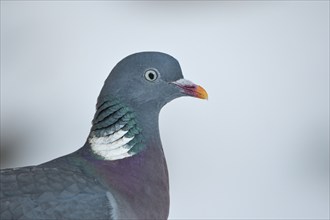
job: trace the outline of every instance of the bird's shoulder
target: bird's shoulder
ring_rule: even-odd
[[[52,218],[59,219],[63,218],[68,219],[82,219],[86,218],[91,219],[111,219],[112,211],[112,205],[109,200],[108,195],[109,193],[98,180],[85,174],[79,169],[70,169],[70,167],[34,166],[12,169],[5,169],[0,171],[0,200],[1,206],[0,213],[1,219],[17,219],[21,218],[28,219],[47,219]]]

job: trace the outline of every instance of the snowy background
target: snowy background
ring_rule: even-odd
[[[329,218],[329,1],[308,1],[186,2],[157,2],[73,1],[69,2],[55,1],[1,1],[1,168],[35,165],[74,151],[83,145],[88,135],[98,94],[108,74],[116,63],[129,54],[141,51],[163,51],[179,59],[185,77],[203,86],[209,92],[209,101],[187,98],[176,99],[161,111],[160,122],[161,135],[170,173],[171,199],[170,219],[238,218],[243,219],[271,218],[320,219]]]

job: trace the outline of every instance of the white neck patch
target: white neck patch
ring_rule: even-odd
[[[129,131],[125,131],[121,129],[108,136],[100,137],[96,137],[95,135],[91,136],[88,140],[94,153],[102,157],[106,160],[116,160],[121,159],[132,156],[135,154],[127,152],[133,147],[128,144],[130,141],[134,139],[134,136],[130,138],[124,137],[124,135]]]
[[[88,139],[92,152],[105,160],[116,160],[130,157],[140,152],[145,146],[142,140],[142,130],[138,127],[136,117],[133,111],[119,100],[109,96],[98,97],[97,109],[92,124],[91,132]]]

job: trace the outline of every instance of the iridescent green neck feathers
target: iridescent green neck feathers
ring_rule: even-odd
[[[142,131],[139,127],[134,112],[117,99],[109,96],[99,98],[96,108],[97,108],[93,121],[93,125],[89,136],[88,141],[94,154],[105,160],[117,160],[132,156],[142,151],[145,147],[143,140]]]

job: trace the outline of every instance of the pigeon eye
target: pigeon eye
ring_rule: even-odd
[[[155,70],[149,69],[151,70],[147,70],[145,73],[145,78],[149,81],[154,81],[158,78],[158,74]]]

